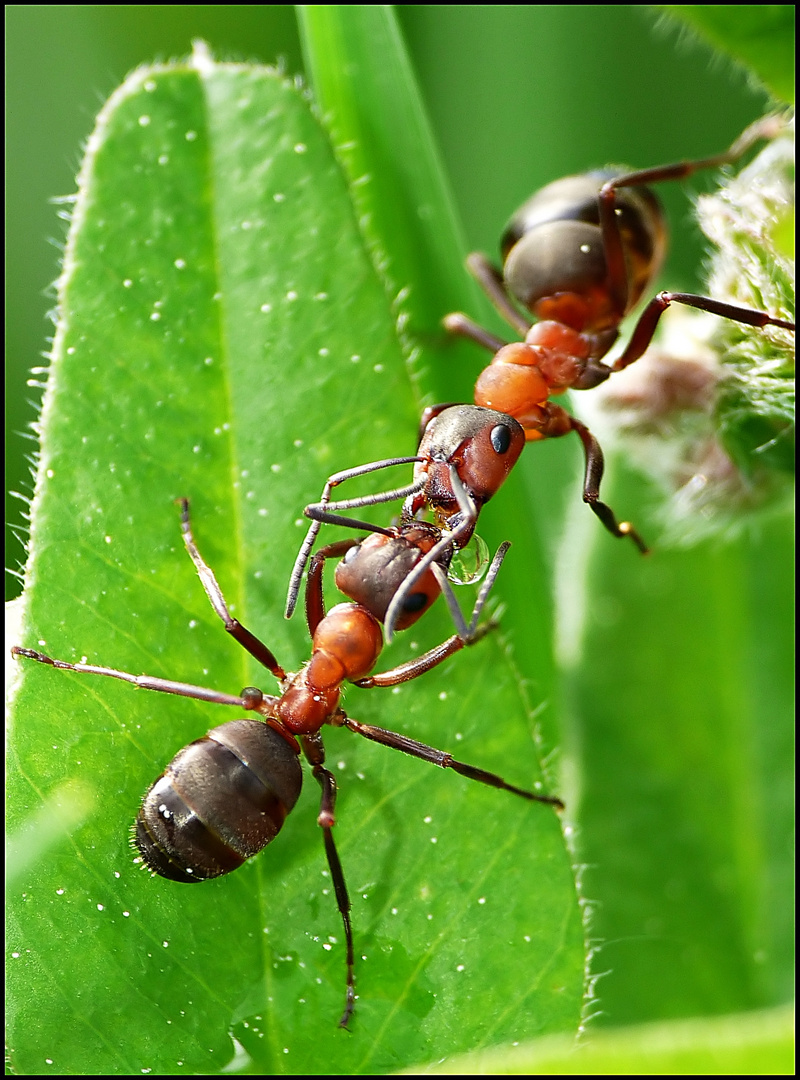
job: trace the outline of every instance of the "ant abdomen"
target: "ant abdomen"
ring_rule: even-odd
[[[601,170],[559,179],[539,190],[518,209],[506,227],[501,242],[504,280],[509,291],[524,308],[541,319],[555,319],[577,330],[599,332],[619,326],[620,314],[607,287],[608,269],[599,217],[599,194],[603,184],[619,175],[617,171]],[[615,194],[616,219],[628,272],[628,309],[634,306],[657,274],[663,260],[666,244],[666,228],[662,206],[653,192],[643,185],[616,189]]]
[[[146,793],[136,820],[134,840],[147,868],[165,878],[186,883],[198,882],[231,872],[273,840],[299,797],[303,776],[297,753],[287,739],[263,721],[242,719],[222,724],[182,749]]]

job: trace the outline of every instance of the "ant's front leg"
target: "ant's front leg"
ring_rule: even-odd
[[[468,542],[474,530],[478,515],[479,509],[462,483],[455,465],[451,461],[448,465],[450,487],[459,508],[460,520],[452,530],[447,530],[433,547],[417,564],[397,591],[386,612],[384,623],[387,643],[391,643],[396,626],[405,601],[414,586],[429,568],[434,568],[437,561],[445,557],[449,551],[456,551]],[[453,606],[448,599],[448,605],[459,628],[459,617],[453,611]]]
[[[187,551],[195,566],[204,589],[214,610],[224,623],[226,631],[248,652],[274,675],[281,683],[286,677],[286,673],[267,646],[230,614],[224,596],[212,570],[202,557],[197,547],[192,533],[188,499],[182,498],[176,500],[181,509],[181,529]]]
[[[387,671],[355,681],[354,685],[365,688],[396,686],[416,678],[434,668],[461,649],[473,645],[495,626],[492,620],[478,626],[479,617],[495,581],[510,544],[505,541],[497,551],[475,603],[469,625],[465,621],[446,575],[438,564],[433,564],[434,572],[447,600],[450,610],[459,632],[423,655]]]
[[[290,618],[295,610],[303,572],[318,534],[323,523],[337,524],[346,527],[365,528],[372,532],[383,531],[380,527],[331,512],[382,504],[398,498],[404,498],[419,491],[424,483],[424,478],[409,485],[378,494],[331,502],[330,497],[334,488],[350,479],[397,465],[418,463],[421,459],[416,456],[387,459],[352,468],[332,475],[327,480],[319,503],[307,505],[303,514],[313,520],[298,553],[290,578],[284,617]]]

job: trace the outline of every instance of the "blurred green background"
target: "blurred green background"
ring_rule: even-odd
[[[559,176],[612,162],[641,166],[718,151],[765,108],[767,96],[748,86],[744,75],[651,9],[639,6],[410,6],[398,12],[464,223],[468,247],[494,251],[502,225],[518,204],[540,185]],[[7,490],[30,494],[30,424],[36,416],[40,391],[25,384],[47,349],[59,252],[67,228],[51,199],[73,193],[82,149],[101,103],[136,64],[187,54],[193,37],[206,39],[217,58],[274,61],[281,56],[288,74],[302,71],[294,11],[291,6],[105,6],[33,6],[6,9],[7,55]],[[684,191],[668,185],[662,188],[674,239],[664,282],[694,288],[702,251]],[[24,528],[24,502],[6,494],[7,567],[19,568],[24,548],[14,533]],[[19,579],[7,572],[6,598],[20,592]],[[696,178],[691,189],[701,190],[707,178]]]

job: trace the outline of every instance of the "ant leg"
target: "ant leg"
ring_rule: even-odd
[[[603,239],[604,252],[609,272],[609,278],[620,318],[624,315],[627,309],[628,291],[628,277],[622,240],[617,221],[616,191],[620,188],[643,186],[658,182],[682,179],[702,170],[721,167],[734,162],[742,156],[758,141],[774,139],[787,126],[779,116],[772,115],[760,118],[748,127],[727,150],[707,158],[673,163],[625,173],[606,182],[599,192],[599,216]]]
[[[442,588],[459,632],[438,646],[422,655],[385,672],[354,681],[354,685],[363,688],[385,687],[398,685],[416,678],[437,666],[461,649],[473,645],[484,637],[496,625],[490,620],[478,628],[478,619],[510,545],[505,541],[497,551],[475,603],[468,627],[444,571],[435,563],[433,569]]]
[[[550,804],[560,810],[565,808],[562,800],[556,797],[536,794],[509,784],[498,775],[456,760],[448,753],[402,735],[372,725],[364,724],[345,716],[342,723],[350,730],[370,740],[439,766],[444,769],[450,768],[461,775],[481,783],[510,792],[528,800]]]
[[[214,610],[222,620],[228,633],[249,653],[265,667],[280,681],[285,679],[286,673],[267,646],[236,619],[231,616],[226,604],[223,594],[213,572],[200,555],[192,534],[188,499],[182,498],[176,500],[181,508],[181,529],[187,551],[195,566],[204,589]]]
[[[325,757],[321,737],[315,736],[302,736],[301,741],[306,756],[312,766],[312,772],[321,787],[321,799],[318,823],[323,830],[326,855],[333,883],[338,907],[343,922],[346,945],[346,999],[345,1008],[338,1024],[346,1029],[355,1005],[354,952],[352,929],[350,917],[351,906],[343,871],[332,833],[335,822],[334,812],[337,788],[334,777],[323,765]]]
[[[583,491],[583,499],[600,519],[606,528],[616,537],[629,537],[643,554],[648,554],[648,548],[639,534],[630,522],[617,522],[614,513],[608,505],[599,500],[599,490],[604,468],[604,460],[601,447],[592,433],[582,422],[570,416],[571,427],[579,436],[583,444],[586,464]]]
[[[469,339],[491,352],[495,353],[507,343],[503,340],[486,330],[463,313],[458,312],[446,315],[442,321],[444,326],[448,333]]]
[[[312,505],[304,509],[304,515],[321,524],[332,524],[344,527],[362,530],[369,533],[377,533],[388,536],[395,535],[390,528],[374,524],[363,520],[321,510],[316,505]],[[408,486],[413,488],[413,494],[420,489],[420,484],[416,484]],[[340,502],[326,505],[336,507],[342,505]],[[397,489],[402,492],[406,492],[408,488]]]
[[[482,627],[478,627],[479,617],[499,572],[500,568],[511,545],[507,540],[499,546],[474,604],[469,626],[465,624],[461,610],[447,576],[438,564],[434,564],[433,571],[438,580],[456,626],[466,645],[472,645],[483,637],[495,625],[491,620]]]
[[[319,624],[325,616],[324,600],[322,585],[322,574],[325,561],[328,557],[340,557],[353,547],[358,545],[359,541],[355,537],[330,544],[317,551],[310,561],[305,594],[305,605],[307,622],[310,634],[313,636]]]
[[[340,524],[349,527],[366,528],[372,531],[383,531],[368,524],[328,514],[330,510],[349,509],[380,504],[415,493],[424,485],[424,479],[409,486],[378,494],[330,503],[330,496],[333,488],[350,479],[396,465],[416,463],[423,460],[416,456],[382,460],[334,474],[327,480],[319,503],[311,504],[305,507],[304,514],[313,520],[302,543],[290,577],[284,616],[289,619],[295,611],[302,575],[322,523]]]
[[[601,198],[607,199],[609,189],[645,185],[663,181],[683,179],[699,171],[715,168],[734,163],[746,153],[756,142],[772,140],[788,128],[781,116],[769,115],[758,119],[746,128],[731,145],[727,150],[707,158],[682,161],[629,172],[613,178],[603,185]]]
[[[468,269],[503,319],[524,338],[531,326],[530,320],[524,317],[513,305],[507,295],[502,274],[482,253],[475,252],[469,255],[466,261]]]
[[[60,669],[114,678],[131,684],[138,688],[167,693],[218,704],[235,706],[248,710],[264,712],[265,708],[279,701],[276,697],[264,695],[256,688],[248,687],[238,696],[203,687],[145,675],[135,675],[110,668],[80,663],[74,664],[52,658],[37,651],[14,646],[10,651],[14,657],[24,657]]]
[[[770,325],[794,331],[795,323],[769,315],[762,311],[701,296],[683,293],[661,292],[651,300],[638,320],[624,351],[611,367],[612,372],[622,370],[641,357],[651,343],[660,317],[672,303],[677,303],[713,314],[732,321],[759,328]]]
[[[462,519],[453,530],[444,532],[442,537],[416,565],[395,594],[387,609],[384,621],[386,644],[391,643],[395,626],[403,604],[413,587],[422,576],[448,549],[452,550],[457,549],[467,543],[474,530],[479,510],[466,491],[454,465],[449,462],[449,469],[452,489],[457,499]]]

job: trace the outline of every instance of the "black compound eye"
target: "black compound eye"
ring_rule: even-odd
[[[500,455],[506,454],[511,445],[511,430],[505,425],[497,425],[490,433],[490,439],[493,449]]]
[[[402,606],[404,611],[409,614],[414,614],[422,610],[425,606],[428,600],[427,594],[423,593],[412,593],[403,600]]]
[[[263,693],[259,688],[248,686],[241,691],[241,697],[245,703],[245,707],[255,709],[263,702]]]

